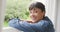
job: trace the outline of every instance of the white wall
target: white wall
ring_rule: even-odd
[[[4,10],[5,4],[5,0],[0,0],[0,32],[2,32],[2,26],[4,19],[3,21],[4,17],[4,12],[5,8]]]
[[[60,0],[57,0],[57,8],[56,6],[57,10],[56,11],[57,13],[56,18],[57,16],[56,21],[56,32],[60,32]]]

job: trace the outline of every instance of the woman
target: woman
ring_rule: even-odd
[[[29,7],[29,10],[30,16],[32,20],[30,21],[26,21],[18,19],[13,19],[9,21],[9,26],[16,28],[19,30],[21,30],[25,32],[54,32],[54,28],[51,20],[46,16],[45,15],[45,11],[46,13],[45,8],[44,4],[43,4],[40,2],[36,2],[32,3]]]

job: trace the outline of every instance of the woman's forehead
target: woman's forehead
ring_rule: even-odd
[[[41,9],[34,7],[36,8],[34,8],[31,10],[29,11],[41,11]]]

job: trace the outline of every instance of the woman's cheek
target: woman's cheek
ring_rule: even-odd
[[[30,17],[35,16],[37,17],[38,15],[38,13],[33,13],[35,14],[30,14]]]
[[[34,13],[35,16],[39,15],[37,14],[39,13]]]

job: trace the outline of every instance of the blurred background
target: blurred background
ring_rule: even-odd
[[[9,19],[13,18],[17,18],[17,17],[21,19],[27,20],[30,19],[29,16],[29,11],[28,7],[29,3],[33,0],[6,0],[6,4],[5,15],[4,23],[4,27],[7,27],[8,25]]]

